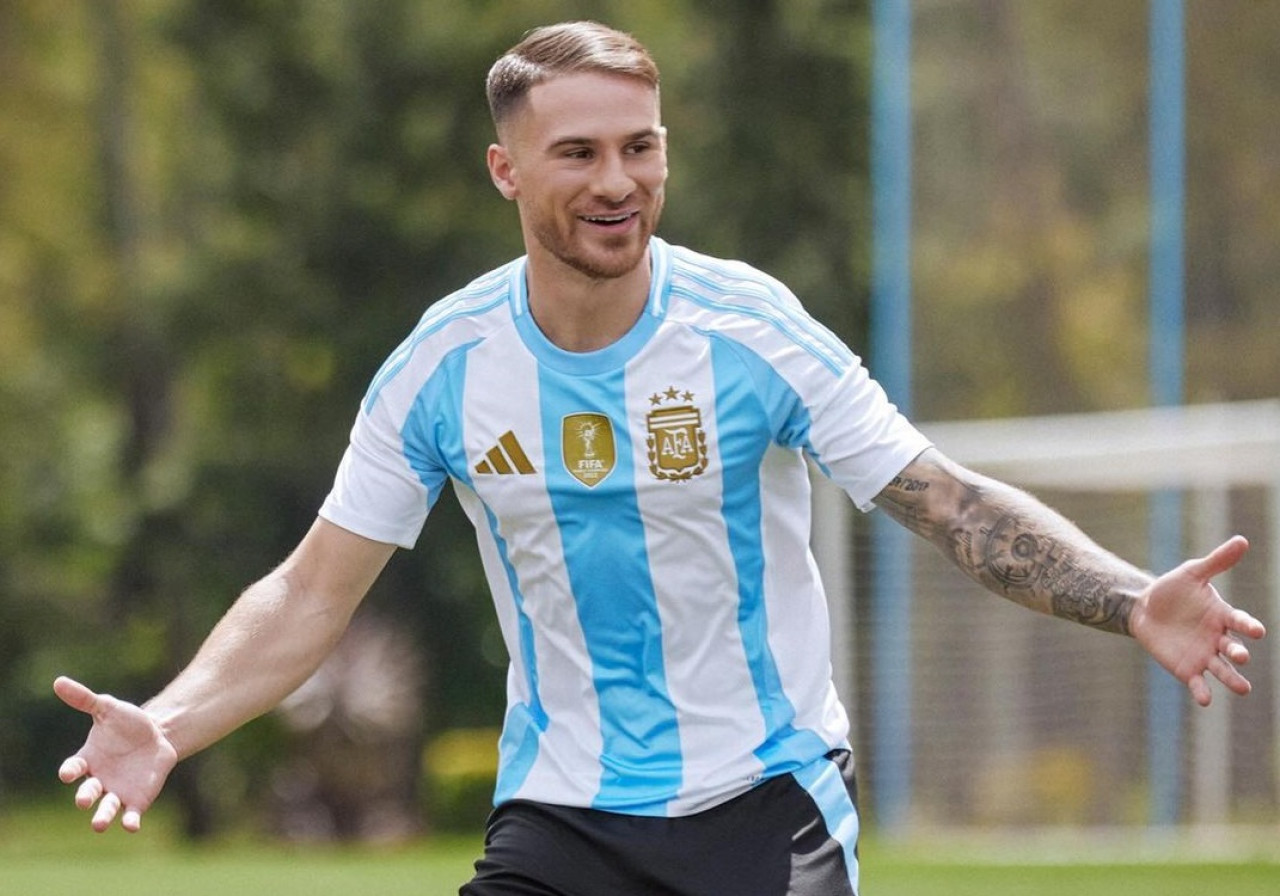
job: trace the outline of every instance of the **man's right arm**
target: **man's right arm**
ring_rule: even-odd
[[[319,518],[296,549],[282,565],[245,591],[213,630],[190,665],[144,708],[155,718],[182,759],[213,743],[244,723],[272,709],[313,673],[341,636],[355,610],[395,549],[392,545],[364,538]]]
[[[125,828],[136,829],[175,762],[191,755],[274,707],[312,674],[344,632],[353,613],[396,547],[364,538],[319,518],[286,562],[245,591],[210,634],[193,660],[163,691],[140,709],[62,678],[54,688],[66,703],[93,716],[94,723],[84,747],[63,763],[59,776],[67,784],[84,777],[75,800],[82,809],[100,803],[94,818],[94,829],[105,829],[120,809]]]

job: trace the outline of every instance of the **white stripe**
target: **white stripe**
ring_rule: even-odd
[[[537,760],[518,795],[555,802],[588,805],[599,786],[590,771],[598,768],[601,743],[599,711],[592,685],[590,660],[569,585],[560,535],[543,477],[548,459],[543,445],[537,361],[523,348],[516,330],[513,326],[470,352],[463,405],[474,428],[464,434],[468,458],[479,458],[507,429],[513,431],[537,470],[535,475],[477,477],[474,482],[477,493],[501,517],[519,521],[498,535],[506,540],[509,561],[521,572],[518,582],[524,601],[523,609],[533,623],[539,699],[551,723],[542,738]],[[503,636],[518,665],[512,672],[522,679],[528,658],[521,656],[514,595],[506,587],[508,573],[494,548],[485,558],[488,580],[501,584],[502,594],[494,593],[498,611],[503,620]],[[515,690],[524,702],[532,698],[526,681]],[[487,535],[489,522],[481,522]]]
[[[722,491],[718,456],[705,472],[690,479],[637,490],[648,539],[646,543],[663,629],[666,679],[680,725],[682,755],[685,761],[682,790],[670,807],[671,814],[685,814],[749,788],[762,767],[742,746],[761,743],[763,728],[737,622],[737,587],[725,522],[719,512]],[[629,425],[637,476],[653,481],[649,458],[647,412],[661,409],[649,399],[671,387],[693,393],[692,404],[699,409],[708,445],[714,453],[719,440],[714,411],[715,390],[707,340],[692,330],[667,328],[654,342],[661,345],[661,359],[652,354],[652,345],[635,361],[648,375],[627,376],[627,405],[637,416]]]

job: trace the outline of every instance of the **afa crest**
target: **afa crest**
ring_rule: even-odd
[[[655,408],[648,413],[646,442],[650,473],[659,480],[686,481],[704,472],[708,462],[707,437],[702,425],[701,410],[692,403],[693,393],[670,387],[664,392],[651,395],[650,404]]]

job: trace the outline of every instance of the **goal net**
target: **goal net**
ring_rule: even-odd
[[[1254,647],[1248,674],[1256,687],[1249,699],[1237,699],[1215,684],[1213,706],[1202,711],[1185,695],[1176,710],[1172,743],[1151,744],[1149,682],[1163,675],[1132,642],[1018,608],[969,583],[937,550],[915,538],[907,546],[909,621],[904,634],[875,630],[875,566],[881,563],[872,524],[823,487],[815,498],[815,548],[828,583],[837,635],[836,674],[852,716],[867,807],[877,807],[878,775],[905,763],[907,784],[893,811],[902,824],[931,826],[1146,825],[1152,822],[1152,751],[1174,755],[1176,822],[1215,824],[1263,821],[1277,816],[1280,751],[1280,670],[1267,641]],[[941,423],[922,427],[944,453],[967,466],[1029,490],[1074,520],[1099,543],[1139,565],[1153,567],[1153,495],[1177,496],[1160,507],[1180,517],[1175,557],[1197,556],[1237,531],[1249,537],[1253,548],[1242,564],[1215,583],[1229,600],[1275,626],[1280,619],[1280,400],[1029,419]],[[877,663],[878,648],[896,633],[909,648],[909,689],[893,706],[877,705],[893,693]],[[901,743],[885,743],[872,729],[896,717],[908,733]]]

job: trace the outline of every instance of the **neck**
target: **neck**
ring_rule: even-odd
[[[643,312],[648,300],[651,274],[647,257],[628,273],[616,278],[596,278],[559,265],[556,271],[540,270],[531,255],[526,272],[530,311],[540,330],[556,346],[569,352],[587,352],[602,349],[614,343],[629,332]]]

